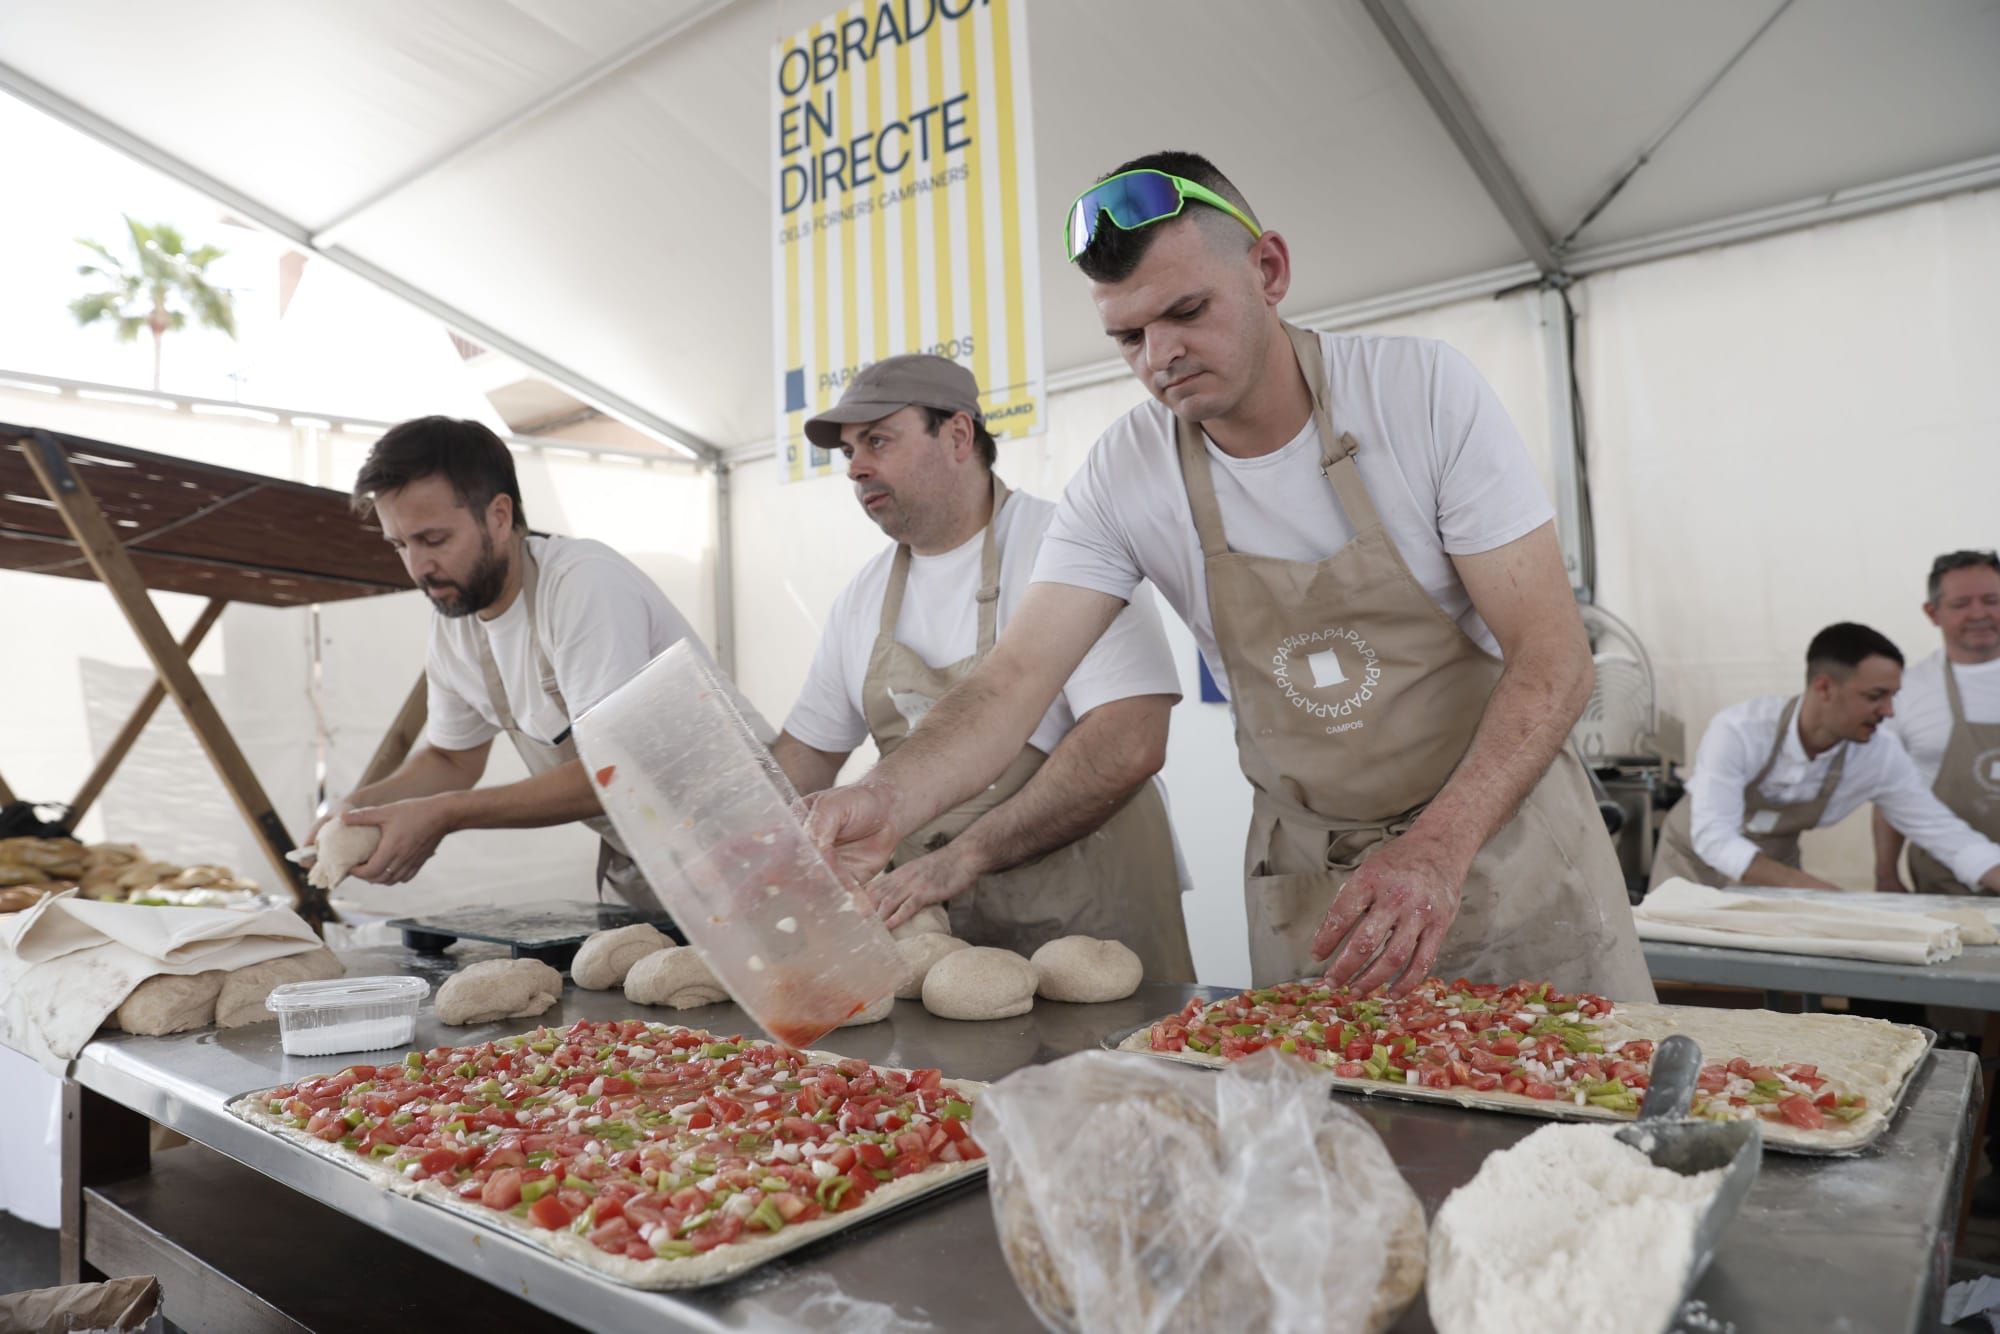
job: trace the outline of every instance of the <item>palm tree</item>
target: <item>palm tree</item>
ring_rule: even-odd
[[[159,390],[162,342],[167,333],[184,329],[191,315],[199,326],[217,329],[235,338],[231,293],[208,282],[207,267],[226,253],[210,244],[189,252],[181,233],[169,223],[145,224],[125,215],[132,253],[129,259],[116,255],[101,242],[77,238],[98,260],[78,266],[79,275],[101,279],[104,285],[73,300],[68,306],[79,325],[87,326],[102,320],[113,320],[120,341],[133,342],[143,328],[153,336],[153,389]]]

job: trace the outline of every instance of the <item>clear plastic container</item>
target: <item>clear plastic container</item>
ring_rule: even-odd
[[[795,812],[798,796],[732,702],[730,689],[704,657],[684,642],[670,649],[574,723],[581,756],[613,826],[669,912],[731,995],[771,1037],[801,1048],[894,990],[902,976],[902,962],[887,931],[820,854]]]
[[[309,1056],[407,1046],[413,1040],[416,1013],[430,986],[421,978],[403,976],[371,976],[295,982],[276,986],[267,998],[266,1007],[278,1017],[283,1051],[288,1055]]]

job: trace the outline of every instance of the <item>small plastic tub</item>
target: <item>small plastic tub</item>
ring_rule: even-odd
[[[287,983],[272,989],[265,1006],[278,1017],[283,1051],[288,1055],[309,1056],[407,1046],[413,1039],[416,1011],[431,988],[422,978],[404,976],[374,976]]]

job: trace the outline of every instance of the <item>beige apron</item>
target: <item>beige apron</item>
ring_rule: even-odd
[[[568,727],[555,742],[545,742],[526,733],[516,721],[487,635],[482,628],[475,634],[486,688],[501,725],[531,775],[540,775],[578,758],[575,740]],[[650,914],[663,914],[665,909],[617,836],[608,818],[601,815],[580,822],[601,837],[596,882],[600,901],[608,884],[627,905]],[[570,712],[559,689],[556,674],[539,633],[537,613],[538,566],[524,538],[520,546],[523,564],[521,588],[527,625],[526,631],[535,655],[541,688],[568,718]]]
[[[1818,794],[1807,802],[1778,803],[1765,798],[1760,786],[1777,761],[1800,703],[1796,696],[1785,706],[1769,755],[1760,771],[1745,785],[1742,836],[1756,844],[1762,854],[1795,869],[1800,866],[1799,835],[1819,825],[1843,775],[1848,743],[1840,743]],[[1692,840],[1692,796],[1687,796],[1675,806],[1664,820],[1649,879],[1649,889],[1675,876],[1717,888],[1732,883],[1732,878],[1711,867],[1695,852]]]
[[[1317,564],[1249,555],[1228,549],[1202,431],[1190,422],[1178,421],[1179,456],[1205,561],[1210,613],[1229,682],[1241,766],[1256,792],[1246,850],[1246,900],[1253,979],[1259,985],[1323,971],[1310,946],[1338,890],[1370,851],[1406,831],[1449,778],[1469,746],[1503,666],[1468,637],[1411,575],[1369,496],[1355,463],[1356,441],[1333,431],[1320,346],[1314,334],[1285,326],[1312,394],[1327,478],[1356,536]],[[1510,821],[1481,848],[1463,885],[1461,907],[1434,966],[1435,974],[1497,983],[1540,979],[1625,1000],[1651,1000],[1654,993],[1635,932],[1619,865],[1577,758],[1565,747]]]
[[[1966,718],[1952,663],[1947,659],[1942,663],[1953,726],[1932,791],[1952,812],[1985,837],[2000,842],[2000,723],[1970,723]],[[1956,880],[1952,871],[1912,841],[1908,858],[1916,893],[1976,893]]]
[[[1012,868],[980,877],[975,887],[946,902],[953,935],[971,942],[1029,954],[1052,939],[1075,934],[1122,941],[1138,954],[1150,981],[1191,982],[1195,978],[1183,917],[1170,822],[1157,784],[1147,781],[1096,832]],[[973,670],[995,644],[1001,575],[996,533],[1009,489],[995,476],[992,515],[983,535],[976,651],[972,656],[936,669],[894,638],[912,561],[910,547],[898,545],[863,688],[866,719],[884,757],[901,744],[915,724],[904,709],[920,713]],[[1046,759],[1044,752],[1026,745],[995,783],[902,841],[891,866],[904,865],[938,849],[1023,788]]]

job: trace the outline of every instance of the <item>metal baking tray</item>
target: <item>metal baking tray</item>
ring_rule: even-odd
[[[1471,1110],[1563,1121],[1619,1124],[1632,1123],[1636,1118],[1576,1105],[1569,1101],[1525,1101],[1519,1104],[1479,1102],[1466,1092],[1343,1078],[1321,1068],[1334,1092],[1457,1106]],[[1865,1139],[1852,1144],[1822,1147],[1775,1141],[1768,1133],[1762,1140],[1765,1150],[1801,1156],[1826,1157],[1857,1157],[1871,1151],[1901,1113],[1917,1074],[1936,1046],[1936,1031],[1917,1025],[1899,1025],[1921,1032],[1926,1046],[1903,1079],[1890,1110]],[[1127,1039],[1151,1028],[1160,1017],[1107,1034],[1098,1045],[1116,1053]],[[1170,1053],[1126,1052],[1195,1068],[1216,1071],[1224,1067]]]
[[[420,953],[438,954],[461,938],[510,946],[512,958],[536,958],[566,972],[582,942],[595,932],[649,922],[678,943],[687,943],[670,918],[662,913],[645,913],[622,903],[550,900],[506,905],[481,905],[391,920],[387,926],[401,931],[405,946]]]
[[[428,1207],[604,1282],[640,1291],[685,1292],[730,1282],[804,1248],[840,1239],[853,1231],[902,1214],[944,1196],[985,1184],[990,1160],[982,1158],[961,1166],[965,1169],[885,1203],[825,1217],[833,1226],[808,1232],[796,1224],[753,1252],[745,1249],[739,1261],[700,1277],[658,1285],[631,1283],[611,1273],[547,1247],[535,1245],[527,1233],[499,1222],[484,1207],[451,1199],[447,1201],[392,1188],[365,1169],[365,1163],[349,1151],[315,1141],[310,1145],[281,1132],[247,1114],[242,1104],[269,1091],[269,1085],[232,1096],[224,1104],[229,1114],[284,1144],[337,1165],[388,1192]]]

